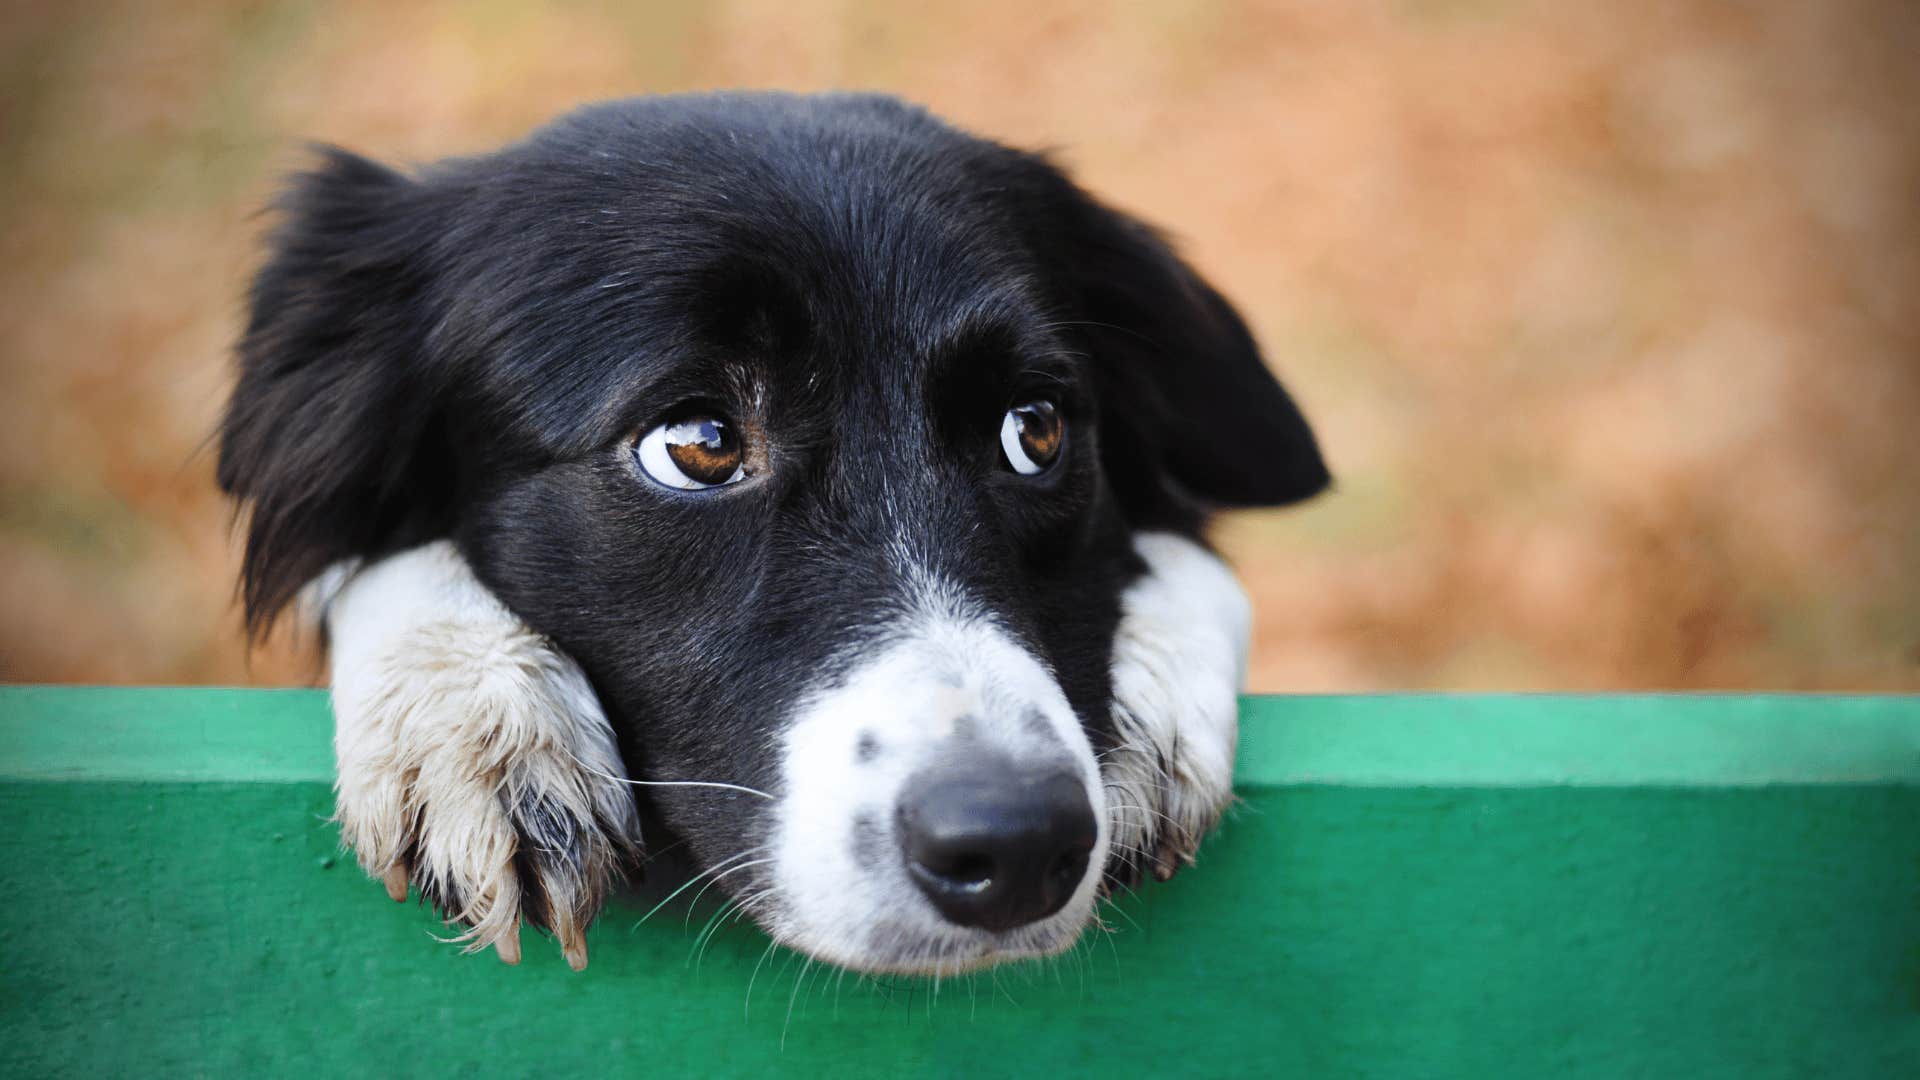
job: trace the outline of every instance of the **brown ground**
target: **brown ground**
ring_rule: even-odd
[[[1058,146],[1090,187],[1171,228],[1200,267],[1239,303],[1322,433],[1341,484],[1337,495],[1296,511],[1238,516],[1220,534],[1257,597],[1255,688],[1920,687],[1920,53],[1920,12],[1896,0],[1586,4],[1497,2],[1054,5],[1030,1],[937,5],[795,3],[354,4],[10,3],[0,6],[0,678],[100,682],[279,682],[308,670],[284,643],[246,658],[229,596],[235,551],[202,443],[218,412],[261,203],[310,137],[405,162],[492,146],[588,98],[724,85],[888,88],[1020,145]]]

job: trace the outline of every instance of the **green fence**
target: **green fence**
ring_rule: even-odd
[[[746,926],[722,924],[697,948],[710,907],[641,918],[637,901],[613,907],[592,930],[590,969],[573,975],[550,943],[529,938],[518,969],[434,941],[444,930],[426,910],[393,904],[338,849],[330,814],[330,717],[318,691],[0,689],[0,884],[9,905],[0,941],[0,1066],[9,1075],[801,1075],[1039,1075],[1692,1077],[1920,1076],[1920,699],[1883,697],[1268,697],[1245,702],[1239,807],[1186,874],[1123,901],[1077,951],[1057,960],[940,982],[864,978],[806,963]]]

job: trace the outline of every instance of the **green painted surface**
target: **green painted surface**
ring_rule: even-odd
[[[0,881],[13,911],[0,937],[0,1069],[11,1075],[458,1074],[994,1075],[1048,1072],[1232,1076],[1895,1076],[1920,1074],[1920,700],[1893,698],[1266,698],[1247,702],[1241,807],[1186,875],[1130,899],[1072,956],[942,984],[843,977],[775,949],[753,928],[728,925],[696,951],[705,913],[670,909],[635,927],[644,906],[626,902],[596,924],[588,971],[570,974],[553,946],[530,940],[520,969],[434,942],[439,924],[418,907],[393,905],[338,852],[331,827],[326,702],[317,692],[0,690]]]

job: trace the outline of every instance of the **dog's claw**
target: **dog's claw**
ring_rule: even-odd
[[[1152,860],[1151,869],[1152,874],[1157,881],[1164,882],[1169,881],[1184,866],[1192,865],[1193,861],[1191,854],[1178,848],[1170,843],[1163,843],[1157,849]]]
[[[1150,872],[1157,881],[1166,882],[1176,875],[1181,868],[1195,865],[1195,851],[1191,842],[1184,842],[1174,836],[1163,836],[1156,846],[1150,862]]]
[[[519,965],[521,958],[521,950],[519,936],[519,928],[517,923],[508,933],[495,942],[495,948],[500,960],[505,964],[511,966]]]
[[[409,871],[404,862],[396,861],[383,873],[383,882],[387,894],[392,901],[403,903],[408,899],[409,879]]]
[[[588,970],[588,933],[582,924],[571,919],[560,919],[552,934],[561,941],[561,955],[566,958],[566,967],[576,970]]]

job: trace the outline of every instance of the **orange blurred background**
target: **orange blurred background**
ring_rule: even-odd
[[[1336,494],[1297,510],[1234,516],[1218,532],[1257,600],[1254,689],[1516,688],[1920,688],[1920,15],[1899,0],[1583,4],[1498,2],[884,5],[873,3],[19,3],[0,9],[0,679],[158,683],[306,681],[315,663],[288,640],[246,654],[231,591],[237,551],[206,443],[220,409],[265,200],[314,138],[403,163],[492,148],[577,103],[611,96],[725,86],[888,89],[1013,144],[1056,148],[1089,188],[1171,230],[1196,264],[1238,304],[1319,429],[1340,482]]]

